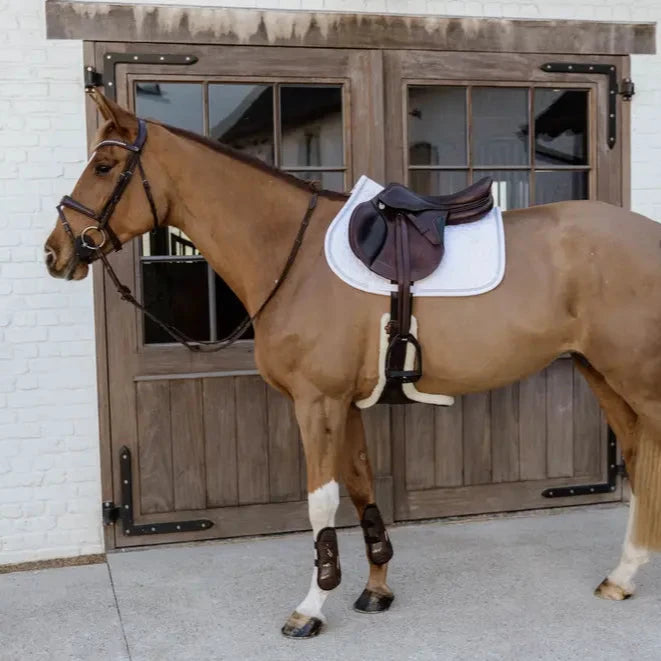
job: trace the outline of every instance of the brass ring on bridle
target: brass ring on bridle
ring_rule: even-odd
[[[91,250],[100,250],[104,246],[107,241],[107,235],[105,231],[101,228],[97,226],[88,226],[81,232],[80,237],[82,244],[87,248]],[[91,231],[95,231],[99,233],[102,238],[101,243],[97,245],[96,243],[92,242],[91,245],[87,242],[87,233]]]

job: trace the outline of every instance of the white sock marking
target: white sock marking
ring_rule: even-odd
[[[332,480],[308,495],[309,516],[312,527],[313,537],[315,541],[318,533],[322,528],[335,526],[335,516],[339,503],[339,486],[336,480]],[[322,612],[322,607],[329,593],[319,588],[317,584],[317,568],[314,567],[309,591],[305,598],[296,609],[299,613],[326,621]]]
[[[647,550],[643,548],[635,546],[632,541],[633,528],[635,517],[635,508],[636,500],[634,495],[631,496],[630,508],[626,534],[623,546],[623,552],[619,564],[608,577],[610,581],[630,593],[634,590],[633,578],[641,566],[648,562],[649,558],[649,554]]]

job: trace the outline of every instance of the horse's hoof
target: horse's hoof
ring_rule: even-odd
[[[316,636],[320,633],[323,623],[321,619],[304,615],[294,611],[281,630],[282,634],[291,638],[310,638]]]
[[[365,588],[362,593],[356,601],[353,607],[355,611],[362,613],[377,613],[387,611],[391,605],[394,599],[394,594],[382,594]]]
[[[626,600],[632,596],[633,592],[625,590],[625,589],[606,578],[602,582],[594,591],[595,596],[604,599],[618,601]]]

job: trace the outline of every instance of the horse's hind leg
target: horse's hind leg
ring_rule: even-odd
[[[599,372],[581,358],[576,358],[575,363],[593,390],[606,416],[608,423],[613,429],[621,445],[625,462],[629,470],[630,478],[634,478],[636,446],[641,431],[637,415],[624,399],[609,386]],[[595,590],[595,595],[604,599],[617,600],[626,599],[632,595],[634,590],[633,578],[640,567],[648,561],[649,557],[647,550],[634,545],[632,539],[633,524],[635,515],[635,496],[632,495],[626,534],[620,563]]]
[[[344,483],[357,510],[364,536],[370,571],[366,587],[354,604],[354,609],[359,612],[368,613],[382,612],[389,608],[395,597],[386,582],[388,563],[393,553],[391,544],[375,500],[373,486],[373,478],[366,445],[364,429],[360,411],[352,406],[349,412],[347,423],[346,445],[343,454],[343,473]]]
[[[339,503],[339,487],[338,482],[340,471],[339,457],[345,442],[347,412],[350,403],[319,396],[308,400],[295,400],[295,409],[305,452],[307,472],[309,516],[315,542],[315,565],[308,594],[288,619],[282,629],[283,634],[290,637],[303,638],[314,636],[319,633],[325,619],[322,613],[322,608],[329,592],[340,584],[341,573],[335,523],[335,516]]]
[[[633,583],[633,579],[639,568],[649,560],[649,554],[646,549],[636,546],[632,540],[633,525],[635,518],[635,496],[632,495],[626,534],[620,563],[595,590],[595,595],[605,599],[616,600],[623,600],[628,598],[633,594],[635,587]]]

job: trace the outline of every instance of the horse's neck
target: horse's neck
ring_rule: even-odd
[[[240,299],[249,312],[253,314],[271,290],[284,265],[312,194],[269,172],[178,136],[170,146],[171,156],[164,165],[170,180],[170,207],[167,223],[184,231],[216,271]],[[318,227],[309,237],[319,236]]]

